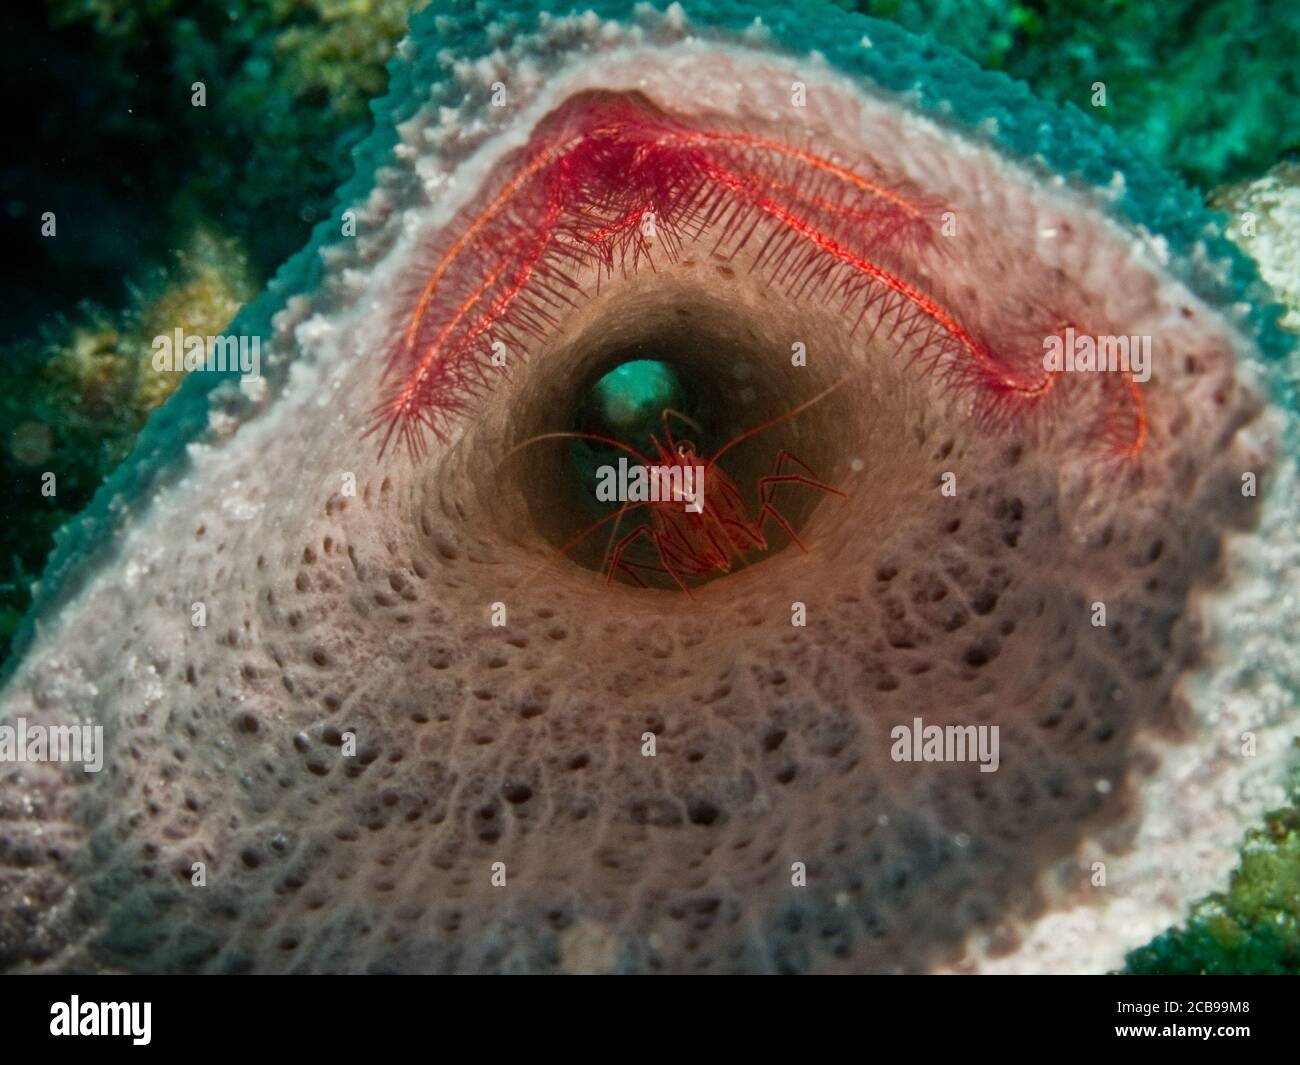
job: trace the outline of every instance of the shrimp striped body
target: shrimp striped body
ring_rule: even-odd
[[[616,521],[635,508],[648,507],[646,519],[612,545],[605,574],[608,584],[621,572],[643,587],[642,571],[666,573],[689,597],[694,598],[686,581],[729,573],[749,552],[770,550],[764,529],[769,520],[775,522],[803,552],[807,550],[784,515],[774,505],[771,498],[778,484],[801,484],[827,494],[843,497],[844,493],[815,479],[812,470],[787,450],[780,451],[771,474],[758,480],[759,507],[757,516],[751,520],[745,498],[735,481],[717,464],[716,457],[742,439],[737,436],[707,460],[699,458],[691,441],[674,439],[665,410],[663,416],[665,443],[652,436],[657,461],[649,464],[652,478],[669,489],[655,492],[648,502],[630,502],[612,516]],[[648,539],[657,553],[660,565],[635,562],[625,557],[629,547],[641,539]],[[805,472],[788,472],[792,466]]]

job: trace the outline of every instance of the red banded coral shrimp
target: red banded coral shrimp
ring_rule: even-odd
[[[665,488],[650,499],[630,501],[588,525],[556,551],[557,558],[568,553],[599,528],[614,522],[603,566],[608,584],[621,572],[641,587],[647,587],[643,572],[665,573],[690,598],[695,598],[688,583],[731,572],[753,553],[772,550],[766,530],[769,521],[779,527],[804,554],[809,550],[772,498],[781,485],[798,485],[828,495],[846,498],[846,493],[817,479],[815,471],[785,447],[778,452],[771,473],[757,479],[758,511],[754,518],[739,485],[719,464],[720,457],[738,445],[794,417],[821,401],[842,384],[843,378],[795,408],[736,435],[706,458],[699,456],[692,441],[675,437],[669,419],[676,419],[701,432],[701,427],[681,412],[666,407],[661,413],[662,437],[652,434],[653,457],[624,441],[596,433],[562,431],[539,434],[515,446],[504,458],[538,442],[557,439],[583,440],[617,449],[637,459]],[[659,565],[630,560],[626,553],[639,540],[648,541],[658,557]],[[640,512],[641,522],[617,540],[618,525],[626,515]]]

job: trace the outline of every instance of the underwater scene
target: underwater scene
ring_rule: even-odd
[[[762,974],[1282,975],[1300,973],[1300,371],[1300,8],[1284,2],[934,0],[232,1],[50,0],[6,11],[11,145],[4,168],[4,386],[0,391],[0,972],[18,974]],[[75,998],[50,1034],[149,1036]]]

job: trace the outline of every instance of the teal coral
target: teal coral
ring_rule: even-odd
[[[963,52],[981,64],[1027,82],[1045,99],[1086,107],[1157,161],[1192,182],[1207,187],[1259,173],[1285,154],[1300,151],[1300,81],[1294,57],[1300,53],[1300,8],[1283,0],[1135,2],[1128,0],[1059,0],[1049,3],[999,2],[995,0],[840,0],[841,6],[891,20]],[[1091,108],[1092,85],[1100,80],[1107,88],[1107,106]]]

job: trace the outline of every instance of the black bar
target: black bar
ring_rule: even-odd
[[[0,981],[5,1057],[14,1062],[23,1050],[93,1055],[114,1046],[114,1053],[201,1051],[203,1055],[290,1052],[300,1061],[309,1053],[376,1055],[418,1048],[430,1059],[463,1055],[493,1062],[517,1046],[527,1053],[617,1057],[627,1053],[713,1048],[727,1053],[754,1043],[768,1057],[786,1050],[816,1057],[870,1057],[890,1047],[928,1054],[938,1049],[1047,1051],[1132,1048],[1141,1052],[1207,1047],[1216,1054],[1290,1049],[1294,1045],[1297,985],[1283,977],[853,977],[838,982],[751,978],[742,981],[588,978],[476,979],[449,977],[19,977]],[[140,1023],[148,1002],[148,1044],[137,1045],[134,1035],[53,1035],[50,1028],[69,1016],[74,994],[85,1025],[89,1016],[128,1028],[126,1011],[101,1012],[99,1003],[135,1003]]]

